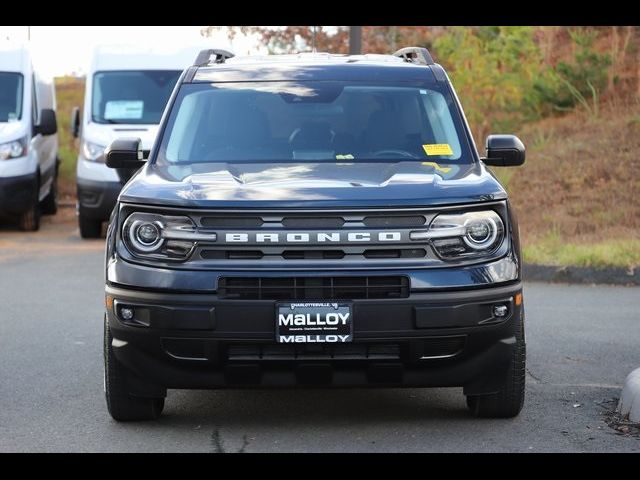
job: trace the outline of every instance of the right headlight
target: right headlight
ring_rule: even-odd
[[[104,152],[106,147],[86,140],[82,142],[82,152],[85,159],[89,161],[96,162],[104,162]]]
[[[157,214],[136,212],[129,215],[124,222],[122,229],[122,239],[127,249],[132,255],[142,258],[150,258],[181,261],[187,259],[198,241],[212,242],[216,240],[216,233],[199,232],[191,218],[184,216],[169,216]]]
[[[411,240],[430,242],[437,254],[444,259],[452,259],[487,256],[492,254],[503,242],[505,234],[504,224],[499,215],[493,210],[470,212],[456,214],[440,214],[432,221],[428,230],[424,231],[413,231],[410,235]]]

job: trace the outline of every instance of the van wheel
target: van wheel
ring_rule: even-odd
[[[118,362],[113,353],[112,336],[105,317],[104,326],[104,380],[106,401],[108,410],[113,419],[117,421],[133,421],[154,420],[160,418],[164,405],[164,398],[147,398],[131,396],[128,392],[127,385],[127,370]]]
[[[40,220],[41,214],[40,205],[37,199],[37,189],[36,194],[28,210],[22,213],[19,218],[18,221],[20,229],[24,231],[35,231],[39,230],[40,224]]]
[[[512,356],[511,363],[500,388],[498,392],[494,394],[486,395],[467,396],[467,405],[474,416],[488,418],[509,418],[517,416],[520,412],[524,404],[525,388],[525,380],[526,348],[524,334],[524,313],[523,313],[516,335],[516,344]]]
[[[100,238],[102,231],[102,223],[100,220],[96,220],[84,217],[81,213],[78,218],[79,224],[79,228],[81,237],[87,239]]]
[[[50,215],[54,215],[57,213],[58,205],[58,197],[57,199],[58,189],[57,185],[58,181],[58,174],[56,169],[56,173],[54,178],[49,192],[41,204],[41,210],[43,214]]]

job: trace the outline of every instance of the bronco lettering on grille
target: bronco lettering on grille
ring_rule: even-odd
[[[270,232],[250,233],[234,232],[226,233],[224,237],[225,243],[347,243],[378,242],[401,242],[402,238],[401,232],[388,231],[380,232],[368,232],[315,232],[311,233],[301,232],[284,233]]]

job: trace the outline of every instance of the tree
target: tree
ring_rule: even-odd
[[[362,53],[389,53],[404,46],[419,46],[430,47],[436,35],[442,32],[444,27],[406,26],[363,26],[362,33]],[[291,53],[312,50],[314,27],[310,26],[287,26],[281,27],[243,26],[241,27],[228,27],[230,41],[238,34],[257,34],[264,45],[273,53]],[[332,53],[348,53],[349,43],[349,26],[315,26],[315,41],[316,51],[324,51]],[[214,27],[208,27],[202,30],[203,36],[211,36]]]

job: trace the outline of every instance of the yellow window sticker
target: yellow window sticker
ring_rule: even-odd
[[[431,166],[437,171],[439,171],[443,173],[449,173],[452,169],[452,167],[445,167],[441,166],[434,162],[422,162],[422,165],[427,166]]]
[[[448,144],[424,144],[423,148],[425,152],[428,156],[449,156],[453,155],[452,147]]]
[[[337,154],[336,156],[336,160],[353,160],[354,158],[355,157],[351,154]]]

